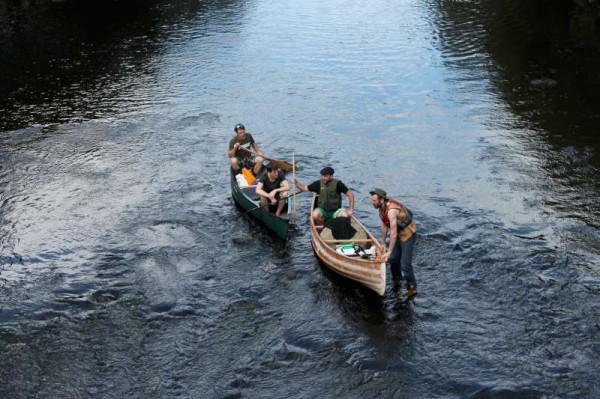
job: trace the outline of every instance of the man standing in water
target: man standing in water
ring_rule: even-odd
[[[229,143],[228,156],[231,162],[231,166],[235,173],[239,172],[242,167],[253,168],[253,172],[255,176],[259,173],[262,168],[264,159],[261,151],[250,133],[245,133],[245,126],[240,123],[233,128],[237,135],[231,139]]]
[[[379,215],[382,222],[381,229],[383,250],[385,259],[389,262],[392,275],[393,288],[398,290],[403,276],[407,283],[407,289],[406,296],[409,300],[417,294],[417,283],[413,272],[412,261],[413,249],[416,239],[416,225],[413,219],[411,211],[398,201],[387,197],[387,192],[380,188],[370,191],[372,205],[379,210]],[[390,230],[390,238],[389,247],[386,252],[385,243],[388,230]]]
[[[354,207],[354,196],[351,190],[342,182],[333,178],[334,169],[328,166],[324,168],[320,171],[321,179],[314,182],[307,186],[300,183],[294,178],[293,183],[303,192],[310,191],[319,194],[317,208],[312,212],[312,217],[316,225],[322,225],[330,219],[338,217],[351,217]],[[341,207],[342,203],[342,192],[348,197],[349,203],[349,209],[345,210]]]

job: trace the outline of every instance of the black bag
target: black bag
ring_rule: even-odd
[[[353,238],[357,231],[351,226],[351,222],[350,217],[338,217],[331,219],[325,223],[324,227],[329,228],[332,232],[333,237],[338,240],[349,239]]]

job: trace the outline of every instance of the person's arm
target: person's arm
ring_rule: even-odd
[[[339,181],[338,180],[337,187],[337,192],[341,194],[341,193],[345,194],[348,198],[349,202],[349,209],[344,212],[346,212],[348,216],[352,216],[354,208],[354,196],[352,192],[343,182]]]
[[[230,158],[234,157],[236,152],[240,145],[237,141],[232,147],[231,145],[228,151],[228,157]]]
[[[259,182],[256,187],[256,193],[260,196],[269,197],[269,193],[265,192],[263,188],[263,183],[261,182]]]
[[[262,152],[259,148],[256,142],[253,142],[252,147],[253,148],[255,153],[258,155],[263,156]]]
[[[387,227],[383,222],[381,225],[381,247],[382,253],[385,253],[386,251],[386,241],[388,228]]]
[[[349,188],[347,192],[346,193],[347,198],[348,196],[349,204],[349,208],[347,212],[348,214],[348,216],[352,216],[354,208],[354,204],[355,202],[353,193]]]
[[[308,191],[308,187],[305,185],[299,182],[298,182],[296,178],[293,178],[293,183],[300,191],[304,192]]]
[[[289,191],[290,189],[289,183],[285,178],[283,181],[282,179],[281,185],[279,189],[280,193],[281,192]]]
[[[387,260],[389,258],[398,242],[398,236],[397,219],[398,209],[390,209],[387,214],[388,218],[390,222],[390,241],[388,250],[385,255]]]

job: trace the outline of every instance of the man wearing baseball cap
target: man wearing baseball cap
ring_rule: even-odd
[[[370,191],[372,205],[379,210],[379,215],[382,222],[381,228],[382,238],[382,243],[385,259],[389,262],[392,275],[393,289],[399,289],[402,278],[406,280],[407,286],[406,297],[410,299],[417,294],[417,284],[412,265],[412,259],[413,249],[416,239],[416,225],[413,219],[412,212],[400,202],[394,199],[388,197],[386,191],[380,188],[376,188]],[[385,246],[388,229],[390,232],[390,240],[387,252]]]
[[[302,192],[309,191],[319,194],[317,207],[311,215],[316,225],[322,225],[330,219],[342,216],[347,218],[353,214],[354,204],[354,197],[352,191],[341,181],[333,178],[334,168],[327,166],[320,171],[321,177],[320,179],[308,185],[301,184],[294,177],[293,182]],[[342,209],[342,193],[348,197],[349,203],[349,210]]]
[[[236,135],[230,140],[228,150],[228,156],[230,159],[232,169],[237,173],[243,167],[252,168],[255,175],[259,173],[262,168],[264,159],[262,153],[254,139],[250,133],[246,133],[244,124],[237,123],[234,128]]]

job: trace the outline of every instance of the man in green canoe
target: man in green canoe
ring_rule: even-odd
[[[232,168],[237,174],[242,167],[252,168],[255,176],[259,173],[263,166],[263,162],[264,160],[262,152],[250,133],[246,133],[244,124],[238,123],[234,128],[236,135],[229,141],[228,156],[230,159]]]
[[[262,176],[256,188],[256,192],[260,197],[260,202],[262,207],[270,206],[268,210],[272,211],[271,207],[275,209],[275,215],[279,217],[287,203],[287,198],[290,187],[288,182],[285,177],[284,173],[276,167],[275,163],[269,162],[266,167],[267,173]]]

